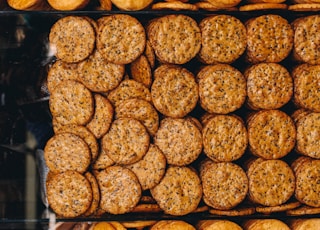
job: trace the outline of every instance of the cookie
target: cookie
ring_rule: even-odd
[[[177,10],[175,11],[184,10],[194,11],[198,10],[197,6],[193,4],[185,2],[179,1],[166,1],[164,2],[157,2],[153,4],[152,3],[151,9],[154,10]]]
[[[254,17],[250,19],[245,23],[247,30],[247,46],[246,53],[247,59],[250,63],[269,62],[280,62],[284,60],[290,53],[293,47],[293,43],[294,35],[293,29],[288,21],[284,18],[279,15],[271,14],[267,14],[260,16]]]
[[[201,220],[199,221],[198,221],[196,226],[198,230],[210,230],[227,229],[242,230],[242,227],[236,223],[232,221],[228,220]]]
[[[301,203],[297,201],[298,202],[294,202],[286,203],[281,205],[273,206],[258,206],[256,207],[256,211],[259,213],[268,214],[280,212],[282,212],[294,209],[300,206],[301,204]]]
[[[108,93],[107,97],[111,103],[114,107],[117,107],[122,100],[124,100],[134,98],[138,98],[143,99],[149,102],[153,101],[152,100],[151,97],[151,93],[149,89],[144,85],[141,83],[131,79],[124,79],[119,85],[118,87]]]
[[[164,63],[179,64],[184,64],[188,62],[197,55],[200,49],[201,43],[201,32],[196,21],[189,16],[180,14],[176,15],[170,14],[172,15],[167,15],[154,19],[152,23],[148,24],[147,29],[147,36],[150,43],[155,52],[156,56],[160,61]],[[171,4],[169,3],[163,3],[166,4]]]
[[[320,208],[318,207],[313,207],[305,205],[302,205],[302,206],[295,209],[290,210],[286,211],[286,214],[289,216],[301,216],[312,215],[316,215],[320,214]]]
[[[97,35],[97,49],[101,54],[103,58],[109,62],[116,64],[129,64],[141,55],[144,51],[146,43],[146,34],[143,26],[137,19],[132,16],[125,14],[112,14],[114,15],[105,16],[103,21],[99,27],[99,31]]]
[[[168,117],[161,120],[159,129],[154,137],[154,142],[164,154],[167,160],[167,163],[171,165],[182,166],[188,165],[195,161],[199,156],[201,154],[203,145],[202,142],[202,136],[200,131],[196,125],[189,119],[183,118],[170,118]]]
[[[320,65],[312,65],[305,63],[294,67],[292,74],[293,79],[294,83],[294,94],[293,99],[295,104],[300,108],[302,108],[316,112],[320,112],[320,99],[319,101],[320,95],[317,85],[320,80],[319,76],[320,70]]]
[[[290,5],[288,7],[289,12],[290,11],[319,11],[320,9],[320,4],[318,3],[298,3]],[[297,2],[296,0],[295,2]]]
[[[48,71],[47,78],[47,82],[46,80],[48,91],[50,92],[48,93],[53,92],[54,88],[62,82],[66,80],[75,80],[75,81],[79,80],[79,70],[78,66],[80,66],[76,63],[67,63],[60,60],[55,61],[50,67]]]
[[[241,167],[236,164],[229,162],[224,162],[216,163],[210,160],[206,160],[208,161],[202,162],[200,173],[200,177],[202,182],[203,192],[203,199],[206,204],[212,208],[220,210],[229,210],[236,207],[239,204],[246,198],[248,190],[248,180],[247,176],[245,172]]]
[[[105,169],[106,168],[114,164],[114,162],[102,148],[100,148],[100,152],[98,156],[94,162],[92,164],[92,169],[97,170]]]
[[[275,229],[290,230],[290,229],[286,223],[280,220],[271,218],[269,219],[257,219],[247,220],[244,225],[244,229],[249,230],[260,230]]]
[[[211,0],[205,0],[207,1],[213,5],[214,6],[218,8],[223,8],[234,7],[238,5],[241,1],[239,0],[217,0],[219,1]]]
[[[239,9],[239,11],[249,11],[266,10],[276,10],[274,9],[282,10],[286,10],[288,7],[288,5],[284,3],[265,2],[258,2],[256,3],[252,3],[240,6]]]
[[[103,150],[109,156],[111,160],[118,164],[131,164],[136,162],[143,158],[144,155],[146,154],[149,147],[150,137],[146,129],[142,123],[135,119],[131,118],[120,118],[113,121],[109,130],[102,138],[101,142]]]
[[[84,8],[89,4],[90,0],[80,0],[74,1],[62,2],[58,0],[48,0],[49,5],[54,9],[60,11],[71,11],[80,10]]]
[[[296,219],[291,221],[290,226],[292,230],[316,230],[320,225],[320,218],[316,218],[304,219],[300,218],[302,219]]]
[[[74,134],[68,133],[63,133],[55,135],[48,140],[44,148],[44,158],[47,166],[51,172],[56,173],[64,172],[70,170],[76,171],[80,173],[84,173],[88,168],[91,162],[91,153],[88,145],[83,139],[78,136]]]
[[[148,132],[151,136],[154,136],[158,129],[159,125],[159,116],[157,111],[151,103],[142,99],[134,98],[130,99],[124,100],[116,107],[115,112],[115,118],[133,118],[140,121],[146,128]]]
[[[181,216],[190,213],[196,209],[201,200],[202,196],[202,188],[200,179],[196,172],[190,168],[185,166],[169,166],[166,171],[164,176],[160,183],[150,190],[152,196],[157,202],[162,210],[167,214],[175,216]]]
[[[238,109],[244,104],[246,97],[246,81],[242,73],[237,69],[227,64],[218,64],[214,65],[208,65],[203,68],[198,72],[196,76],[198,80],[199,90],[199,101],[202,108],[206,111],[210,113],[225,114],[236,111]]]
[[[238,59],[245,51],[247,43],[246,27],[244,25],[239,19],[233,16],[229,15],[217,15],[213,16],[205,17],[199,24],[202,36],[201,37],[201,48],[198,54],[200,60],[206,64],[226,63],[228,64],[232,63]]]
[[[204,150],[205,155],[214,161],[225,162],[234,161],[242,157],[246,150],[248,145],[248,136],[247,131],[245,125],[243,121],[240,117],[233,115],[213,115],[204,125],[202,131],[202,135]]]
[[[198,85],[192,72],[183,67],[175,65],[160,65],[154,72],[154,79],[153,83],[151,87],[151,95],[154,106],[160,113],[166,116],[177,118],[181,118],[187,115],[196,107],[198,100],[199,96],[199,92]]]
[[[116,0],[111,0],[112,4],[113,4],[118,8],[121,10],[128,11],[137,11],[145,9],[154,1],[152,0],[146,0],[134,1]]]
[[[151,227],[150,230],[195,230],[195,227],[189,223],[183,220],[160,220]]]
[[[147,58],[144,54],[142,54],[135,60],[131,63],[130,64],[130,71],[132,79],[137,80],[135,81],[140,82],[143,84],[147,87],[150,88],[153,79],[152,78],[152,71],[151,66]]]
[[[97,139],[100,139],[109,129],[113,119],[114,113],[114,109],[111,103],[107,98],[107,97],[103,96],[100,94],[94,94],[94,106],[95,104],[94,113],[92,119],[88,122],[86,126],[94,135]]]
[[[83,215],[85,216],[89,216],[95,213],[96,210],[98,209],[100,201],[100,193],[99,186],[95,177],[91,172],[87,172],[84,174],[85,178],[89,181],[91,187],[92,193],[92,199],[90,207],[89,207]]]
[[[59,124],[66,125],[71,124],[84,125],[90,121],[94,112],[94,102],[93,97],[91,91],[82,84],[78,82],[70,80],[67,80],[57,86],[50,96],[49,103],[49,108],[52,115],[57,121]]]
[[[252,154],[265,159],[278,159],[283,157],[290,153],[290,151],[294,148],[296,141],[296,130],[295,125],[293,121],[290,116],[280,110],[260,110],[253,115],[247,122],[247,126],[249,142],[249,148]]]
[[[119,85],[123,78],[125,71],[125,66],[121,64],[116,64],[106,61],[98,51],[95,51],[91,56],[79,64],[80,73],[79,80],[89,89],[94,92],[98,92],[103,93],[108,92],[114,89]]]
[[[277,63],[260,63],[251,66],[245,70],[244,75],[247,81],[247,104],[249,108],[257,110],[262,109],[278,109],[282,107],[288,103],[291,99],[293,95],[293,80],[288,70],[283,66]]]
[[[137,178],[134,173],[130,170],[120,166],[111,166],[97,173],[96,177],[99,185],[101,195],[100,206],[103,209],[108,213],[113,214],[122,214],[130,212],[138,203],[142,193],[140,184]]]
[[[317,48],[319,46],[320,40],[317,34],[318,29],[319,31],[320,23],[320,19],[319,15],[312,15],[308,16],[302,17],[293,21],[292,24],[294,31],[294,46],[293,48],[294,58],[299,61],[311,64],[320,64],[320,57],[319,52]],[[292,10],[293,5],[290,9]]]
[[[266,206],[274,206],[283,204],[289,200],[294,194],[295,190],[295,176],[291,168],[285,161],[281,160],[261,160],[260,160],[250,164],[247,171],[247,175],[249,180],[249,199],[255,203]]]
[[[166,169],[166,160],[165,156],[157,146],[153,144],[150,144],[148,151],[142,159],[135,163],[127,165],[125,167],[133,171],[136,175],[140,183],[142,190],[145,190],[150,189],[154,187],[158,184],[159,184],[165,173]]]
[[[77,217],[81,215],[86,212],[90,205],[92,201],[92,191],[91,186],[88,180],[84,176],[77,172],[73,171],[68,171],[54,175],[48,182],[47,185],[47,196],[49,204],[53,211],[58,215],[62,217],[70,218]]]
[[[236,217],[241,216],[249,216],[255,213],[255,207],[238,207],[228,210],[222,210],[210,208],[209,211],[209,213],[213,215],[224,216]]]
[[[89,21],[84,18],[80,16],[67,16],[62,18],[58,19],[51,28],[49,34],[49,45],[56,51],[55,56],[59,59],[65,62],[72,63],[81,61],[87,58],[93,51],[95,47],[95,42],[96,38],[95,31],[93,27]]]
[[[148,40],[146,41],[146,45],[145,49],[144,54],[148,61],[151,68],[152,69],[154,69],[156,62],[156,57],[153,49],[151,45],[150,46],[150,41]]]

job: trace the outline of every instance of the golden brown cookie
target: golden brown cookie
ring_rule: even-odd
[[[145,49],[144,54],[148,61],[151,68],[152,69],[154,69],[156,61],[156,57],[153,49],[151,45],[149,40],[147,40]]]
[[[275,206],[258,206],[257,205],[256,210],[258,213],[269,214],[273,213],[282,212],[294,209],[300,206],[302,204],[298,201],[294,202],[291,202]]]
[[[120,118],[113,121],[109,130],[102,138],[101,142],[103,150],[111,159],[113,161],[118,164],[131,164],[136,162],[143,158],[144,155],[146,154],[149,147],[150,137],[146,129],[142,123],[135,119],[131,118]]]
[[[301,218],[300,220],[299,218],[291,221],[290,226],[292,230],[317,230],[319,228],[320,224],[320,218],[316,218],[304,219]]]
[[[88,180],[84,176],[77,172],[73,171],[66,171],[66,172],[54,175],[47,183],[47,195],[48,201],[50,206],[57,215],[68,218],[77,217],[83,214],[89,208],[92,201],[92,191],[91,186]]]
[[[154,0],[143,0],[135,1],[117,0],[111,0],[112,4],[113,4],[118,8],[121,10],[128,11],[137,11],[142,10],[148,7],[153,1]]]
[[[295,177],[293,172],[289,165],[285,161],[281,160],[263,160],[258,158],[256,161],[248,166],[247,174],[249,181],[249,196],[250,200],[257,204],[260,204],[266,206],[274,206],[283,204],[289,200],[294,193],[295,189]]]
[[[210,160],[207,160],[202,163],[200,171],[200,177],[202,182],[203,192],[203,199],[206,204],[211,207],[215,209],[222,210],[228,210],[234,208],[239,204],[246,198],[248,190],[248,180],[247,176],[245,172],[241,167],[236,164],[229,162],[224,162],[216,163]]]
[[[162,65],[154,71],[154,80],[151,89],[152,102],[157,110],[164,115],[171,117],[178,118],[184,117],[193,110],[196,106],[198,101],[199,95],[198,85],[192,72],[183,67],[176,65]]]
[[[79,80],[79,73],[78,64],[76,63],[67,63],[60,60],[58,60],[52,64],[49,69],[47,76],[47,87],[49,92],[53,92],[54,88],[62,82],[66,80]]]
[[[223,8],[228,8],[237,6],[241,1],[242,0],[205,0],[208,1],[210,3],[214,6],[218,8],[225,9]]]
[[[91,23],[83,17],[79,16],[67,16],[60,19],[51,27],[49,35],[49,40],[50,46],[56,51],[55,56],[63,61],[72,63],[81,61],[85,59],[93,52],[95,45],[95,40],[96,38],[95,31]]]
[[[150,189],[156,186],[160,182],[164,175],[166,170],[166,158],[164,154],[162,152],[156,145],[152,144],[150,144],[148,151],[142,159],[135,163],[127,165],[125,167],[133,171],[136,175],[139,181],[143,191],[144,190]]]
[[[320,208],[318,207],[313,207],[305,205],[303,205],[295,209],[289,210],[285,213],[289,216],[299,216],[312,215],[316,215],[320,214]]]
[[[198,8],[199,9],[209,11],[218,11],[222,10],[227,11],[238,11],[238,9],[237,7],[233,7],[226,5],[222,6],[224,5],[217,6],[219,5],[214,5],[211,3],[205,0],[201,1],[199,1],[194,3]]]
[[[84,8],[89,4],[90,0],[71,0],[67,1],[51,0],[47,0],[49,4],[53,9],[61,11],[69,11],[80,10]]]
[[[156,220],[137,220],[135,221],[128,221],[122,222],[123,225],[128,228],[132,228],[143,229],[143,228],[151,226],[157,222]]]
[[[221,210],[209,208],[209,213],[213,215],[224,216],[236,217],[239,216],[249,216],[255,213],[255,207],[238,207],[228,210]]]
[[[104,169],[114,164],[114,161],[110,159],[110,158],[105,151],[101,148],[100,147],[100,152],[98,156],[94,162],[93,161],[92,168],[95,170],[99,170]]]
[[[180,1],[176,0],[178,1],[171,1],[157,2],[153,4],[152,3],[151,9],[154,10],[177,10],[177,11],[181,10],[185,10],[194,11],[198,10],[198,8],[196,5],[189,3]]]
[[[311,64],[320,64],[319,50],[315,47],[319,47],[320,41],[319,37],[317,36],[320,26],[320,19],[319,15],[311,15],[309,16],[301,17],[292,22],[292,24],[294,31],[294,45],[293,50],[294,56],[296,60]]]
[[[89,207],[83,215],[85,216],[89,216],[95,213],[96,210],[98,209],[100,201],[100,193],[99,186],[95,177],[92,173],[87,171],[84,175],[85,177],[89,182],[91,187],[92,193],[92,199],[90,207]]]
[[[296,129],[293,121],[290,116],[283,112],[279,110],[261,110],[253,114],[247,122],[247,126],[249,141],[249,146],[251,153],[259,157],[266,159],[276,159],[281,158],[285,156],[294,148],[296,140]]]
[[[196,21],[192,17],[185,15],[180,14],[176,15],[167,15],[154,19],[152,23],[148,24],[147,31],[147,36],[149,40],[151,45],[154,50],[157,57],[161,62],[175,64],[184,64],[188,62],[197,55],[200,49],[201,43],[201,32]]]
[[[195,227],[189,223],[185,221],[181,220],[160,220],[151,227],[150,230],[195,230]]]
[[[92,119],[88,122],[86,126],[94,135],[97,139],[100,139],[109,129],[112,122],[114,113],[114,109],[110,101],[105,97],[99,94],[94,94],[94,105],[95,103],[94,113]]]
[[[197,76],[199,87],[199,98],[201,107],[210,113],[226,114],[234,111],[238,109],[244,104],[246,97],[246,81],[244,77],[240,71],[230,65],[226,64],[217,64],[215,65],[208,65],[203,68],[198,72]]]
[[[247,220],[244,225],[244,229],[249,230],[262,230],[273,229],[290,230],[290,229],[286,223],[280,220],[276,219],[254,219],[250,220]]]
[[[286,10],[288,7],[288,5],[283,3],[264,2],[259,2],[257,3],[252,3],[240,6],[239,9],[241,11],[249,11],[266,10],[276,10],[274,9],[282,10]]]
[[[130,64],[130,71],[132,79],[136,80],[136,81],[141,83],[145,85],[146,87],[150,88],[153,79],[152,78],[152,71],[151,66],[147,58],[144,54],[141,55],[135,60]]]
[[[294,81],[294,97],[293,95],[294,102],[298,107],[302,108],[316,112],[320,112],[320,93],[317,85],[320,80],[320,65],[312,65],[305,63],[294,67],[292,72],[292,76]]]
[[[151,97],[151,93],[149,89],[144,85],[141,83],[131,79],[124,79],[119,85],[118,87],[108,93],[107,97],[110,101],[114,107],[117,107],[121,101],[128,99],[134,98],[138,98],[143,99],[149,102],[153,101],[152,100]]]
[[[279,15],[271,14],[266,14],[261,16],[251,18],[245,23],[247,30],[247,48],[246,52],[248,61],[252,63],[267,62],[280,62],[286,58],[290,53],[292,49],[293,45],[293,39],[294,35],[293,30],[291,26],[287,20]]]
[[[150,135],[154,136],[158,129],[159,125],[159,116],[157,111],[151,103],[145,100],[137,98],[133,98],[131,99],[124,100],[116,107],[115,112],[115,118],[133,118],[140,121],[147,129]]]
[[[246,128],[244,123],[242,119],[235,115],[213,115],[204,125],[202,131],[203,144],[204,148],[204,152],[208,157],[214,161],[234,161],[240,158],[244,154],[248,144],[248,136]]]
[[[244,75],[247,80],[247,102],[248,106],[252,109],[279,109],[290,101],[293,95],[293,80],[288,70],[283,66],[279,64],[275,63],[260,63],[251,66],[245,70]]]
[[[199,26],[202,34],[201,39],[201,48],[198,55],[201,61],[207,64],[226,63],[230,64],[239,58],[245,51],[247,43],[246,27],[244,25],[239,19],[233,16],[229,15],[216,15],[214,16],[210,16],[203,18],[199,24]]]
[[[242,230],[242,227],[236,223],[232,221],[226,220],[201,220],[197,222],[196,226],[198,230],[214,230],[225,229]]]
[[[112,8],[112,1],[110,0],[99,0],[100,6],[103,10],[105,10],[110,11]]]
[[[162,210],[167,214],[175,216],[180,216],[185,215],[192,212],[197,208],[200,201],[202,197],[202,188],[200,179],[196,172],[190,168],[185,166],[169,166],[163,178],[160,183],[150,190],[153,198],[156,200]]]
[[[102,93],[110,91],[114,89],[119,85],[123,78],[125,71],[125,66],[121,64],[116,64],[106,61],[98,51],[95,51],[91,56],[79,64],[79,69],[80,73],[79,76],[79,80],[89,89],[94,92],[100,92]]]
[[[320,9],[320,3],[318,2],[316,3],[299,3],[293,4],[288,6],[288,10],[293,11],[319,11]]]
[[[129,64],[137,58],[144,52],[146,41],[146,36],[145,31],[143,26],[135,17],[125,14],[112,14],[114,15],[104,16],[104,19],[99,27],[99,31],[97,35],[97,49],[101,54],[103,58],[112,63],[119,64]]]
[[[47,166],[52,173],[58,173],[67,171],[72,170],[76,171],[80,173],[84,173],[88,168],[90,164],[91,160],[91,153],[88,145],[83,139],[78,136],[74,134],[68,133],[62,133],[55,135],[48,140],[44,148],[44,158]]]
[[[122,214],[130,212],[138,203],[141,196],[141,187],[137,178],[134,173],[130,170],[120,166],[111,166],[98,172],[96,176],[99,186],[101,195],[100,206],[103,209],[108,213],[115,214]]]
[[[197,159],[201,153],[203,145],[201,133],[197,126],[189,119],[185,118],[170,118],[168,117],[161,120],[159,129],[154,137],[154,142],[159,148],[163,153],[166,157],[168,164],[180,166],[189,165]]]
[[[16,10],[29,10],[27,11],[36,10],[43,10],[48,8],[47,4],[46,4],[47,2],[43,0],[6,0],[8,1],[3,0],[3,2],[5,2],[12,8]],[[2,6],[2,2],[0,0],[0,6]],[[7,5],[3,3],[4,7],[5,6]]]
[[[62,125],[75,124],[80,125],[84,125],[90,121],[94,112],[94,102],[93,97],[91,91],[82,84],[78,82],[70,80],[67,80],[57,86],[50,96],[49,102],[49,106],[52,116],[56,119],[58,123]]]

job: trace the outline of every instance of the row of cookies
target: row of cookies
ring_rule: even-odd
[[[142,22],[131,16],[124,14],[114,14],[108,16],[104,16],[95,21],[93,20],[85,21],[83,17],[66,17],[59,20],[52,26],[50,34],[50,44],[58,58],[66,62],[79,62],[89,57],[96,47],[102,58],[109,62],[116,64],[129,64],[138,58],[143,52],[148,40],[157,58],[161,63],[180,64],[185,64],[195,58],[206,64],[224,63],[229,64],[234,62],[245,54],[248,63],[272,62],[277,63],[284,61],[293,51],[292,59],[312,64],[319,64],[319,56],[316,47],[319,41],[316,35],[319,24],[319,15],[312,15],[299,18],[291,22],[279,15],[269,14],[253,17],[243,22],[234,16],[224,14],[208,16],[199,21],[189,16],[181,14],[159,16],[143,25]],[[82,25],[80,30],[76,25]]]

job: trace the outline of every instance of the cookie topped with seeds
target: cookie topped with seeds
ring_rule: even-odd
[[[50,96],[49,102],[49,106],[52,116],[56,119],[58,123],[64,125],[73,124],[84,125],[90,121],[94,112],[94,102],[93,97],[91,91],[82,84],[78,82],[70,80],[67,80],[57,86]]]
[[[186,15],[179,14],[177,15],[166,15],[155,19],[148,25],[147,30],[147,35],[151,45],[154,50],[157,57],[161,62],[175,64],[184,64],[188,62],[197,55],[200,49],[201,43],[201,32],[196,21],[192,18]]]
[[[190,164],[196,160],[200,154],[202,150],[202,138],[201,133],[197,126],[190,119],[184,118],[170,118],[168,117],[161,120],[160,126],[154,138],[154,142],[164,154],[166,157],[168,164],[181,166]]]
[[[53,175],[51,179],[47,183],[47,195],[48,201],[50,206],[53,210],[58,216],[70,218],[79,216],[85,213],[90,206],[92,201],[92,191],[91,186],[89,182],[86,177],[79,173],[75,171],[68,171]]]
[[[143,157],[147,152],[150,142],[150,137],[147,130],[143,124],[137,120],[132,118],[120,118],[113,121],[109,130],[102,138],[101,143],[103,149],[112,160],[113,161],[118,164],[130,164],[134,163],[143,158]]]
[[[242,22],[234,16],[226,15],[217,15],[203,18],[199,25],[202,34],[201,41],[201,48],[199,52],[199,57],[201,61],[207,64],[222,63],[231,63],[238,59],[244,52],[246,48],[247,43],[246,32],[246,28]]]
[[[112,63],[119,64],[129,64],[141,55],[144,51],[146,43],[146,36],[145,31],[143,26],[137,19],[132,16],[125,14],[113,14],[115,15],[103,16],[104,19],[99,26],[99,30],[97,36],[97,49],[101,54],[103,58]]]
[[[189,113],[196,107],[198,101],[199,93],[198,85],[192,72],[183,67],[175,65],[160,65],[154,72],[154,80],[151,89],[152,102],[157,110],[164,115],[177,118],[186,116]]]
[[[95,47],[95,42],[96,38],[95,31],[93,27],[90,22],[83,17],[79,16],[67,16],[58,20],[51,28],[49,35],[49,42],[52,49],[56,51],[55,56],[63,61],[72,63],[81,61],[87,58],[93,51]]]
[[[267,62],[280,62],[284,60],[290,53],[292,49],[293,45],[293,30],[289,22],[284,18],[279,15],[269,14],[260,16],[249,19],[245,24],[247,29],[247,60],[252,63]]]

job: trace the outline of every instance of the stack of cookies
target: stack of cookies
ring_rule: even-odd
[[[256,213],[286,212],[291,215],[317,213],[320,206],[319,188],[317,184],[319,177],[319,126],[319,89],[317,54],[310,49],[309,39],[317,39],[311,20],[317,23],[318,17],[312,16],[298,19],[291,24],[283,17],[273,14],[252,17],[245,22],[234,16],[220,14],[196,20],[190,16],[181,14],[161,15],[145,22],[127,14],[112,14],[94,20],[85,16],[67,16],[60,19],[52,26],[49,36],[50,46],[56,57],[48,70],[47,85],[50,96],[49,103],[54,133],[45,146],[44,155],[49,171],[47,179],[47,196],[50,207],[61,217],[100,216],[105,213],[115,215],[135,212],[161,212],[174,216],[184,216],[191,213],[208,211],[211,215],[228,216],[250,215]],[[203,230],[223,223],[208,222],[199,225]],[[293,59],[297,66],[291,70],[284,62]],[[256,221],[247,225],[249,229],[265,224]]]

